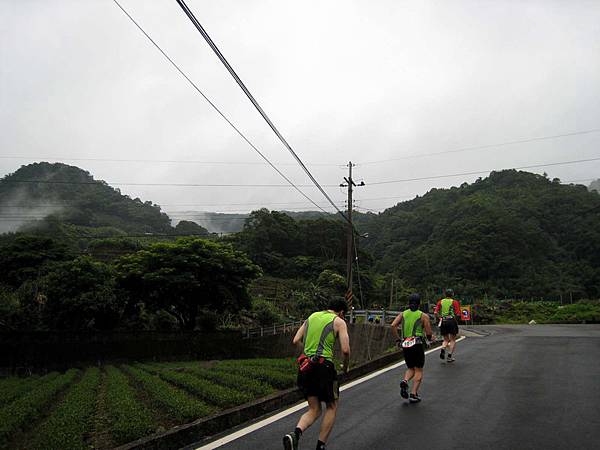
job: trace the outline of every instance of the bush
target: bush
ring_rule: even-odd
[[[204,401],[220,408],[226,408],[239,405],[248,402],[254,397],[250,394],[216,384],[204,379],[200,379],[187,372],[168,370],[158,370],[146,365],[139,366],[156,374],[166,381],[176,385],[197,396]]]
[[[106,367],[106,397],[110,426],[110,431],[116,445],[119,445],[139,438],[150,434],[155,428],[155,424],[149,410],[136,397],[134,389],[130,386],[127,376],[123,374],[120,370],[112,366]]]
[[[285,372],[272,368],[259,366],[241,365],[227,365],[223,366],[219,364],[214,370],[223,373],[234,373],[248,378],[260,380],[269,384],[278,389],[285,389],[293,386],[296,381],[296,375],[293,371]]]
[[[11,377],[0,380],[0,406],[8,403],[20,397],[29,391],[34,386],[43,380],[43,382],[48,382],[57,376],[58,376],[58,373],[52,373],[44,377],[38,378],[33,376],[25,378]]]
[[[11,435],[20,429],[24,428],[34,420],[38,418],[51,402],[58,393],[73,382],[80,372],[76,369],[71,369],[64,374],[55,377],[46,383],[40,383],[25,395],[0,409],[0,447],[5,447]]]
[[[204,403],[187,395],[186,393],[164,381],[156,375],[151,374],[137,367],[127,366],[123,366],[123,370],[134,378],[149,395],[154,403],[168,411],[172,417],[179,421],[191,421],[207,415],[214,411]]]
[[[255,397],[261,397],[271,393],[275,390],[271,386],[259,380],[248,378],[238,375],[221,371],[215,371],[208,369],[188,367],[186,371],[200,378],[214,382],[224,386],[233,387],[236,389],[251,393]]]
[[[69,390],[60,404],[54,409],[50,415],[33,433],[34,437],[31,448],[43,450],[48,449],[87,449],[86,438],[93,427],[93,418],[100,379],[100,372],[98,368],[90,368],[85,371],[80,381]]]

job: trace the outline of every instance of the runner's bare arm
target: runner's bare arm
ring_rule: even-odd
[[[432,341],[433,334],[430,319],[428,315],[429,314],[423,313],[421,319],[422,317],[422,322],[424,330],[428,340]]]
[[[394,320],[391,325],[392,333],[396,340],[400,340],[400,336],[398,330],[398,328],[401,323],[403,318],[403,314],[398,314]]]
[[[298,330],[294,337],[292,341],[294,345],[297,345],[301,343],[303,339],[305,330],[306,328],[306,321],[305,321]]]
[[[343,356],[343,364],[342,368],[344,372],[347,372],[349,364],[350,352],[350,348],[349,337],[346,322],[340,318],[336,318],[334,322],[334,330],[337,334],[339,339],[341,349]]]

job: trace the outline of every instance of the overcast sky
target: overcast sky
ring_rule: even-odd
[[[356,163],[355,178],[368,184],[356,191],[357,206],[379,210],[432,189],[474,181],[478,175],[374,185],[369,183],[600,157],[600,132],[448,154],[400,159],[409,156],[596,129],[600,129],[600,1],[552,0],[528,1],[379,1],[187,0],[190,7],[260,103],[316,177],[342,208],[346,193],[338,187],[349,160]],[[111,183],[184,183],[285,184],[173,68],[111,0],[0,0],[0,176],[34,161],[61,161],[78,166]],[[119,0],[139,23],[250,140],[298,184],[309,184],[308,180],[217,59],[174,0]],[[247,211],[260,206],[282,209],[316,209],[292,188],[119,186],[123,193],[163,205],[166,211],[188,210]],[[567,181],[600,178],[600,161],[530,170]],[[77,161],[72,158],[227,162],[231,164]],[[302,189],[326,209],[324,198],[312,187]]]

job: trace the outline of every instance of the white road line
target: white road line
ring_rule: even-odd
[[[211,450],[215,449],[266,426],[279,420],[289,415],[306,408],[306,400],[276,414],[235,432],[201,447],[196,448],[196,450]],[[404,365],[405,361],[401,361],[360,378],[341,387],[339,391],[344,391],[367,381]],[[425,351],[426,355],[439,349],[439,347]],[[458,342],[466,338],[463,336],[457,339]]]

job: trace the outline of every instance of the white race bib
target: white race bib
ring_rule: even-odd
[[[409,338],[405,338],[402,343],[402,348],[410,348],[414,346],[417,342],[415,337],[407,337]]]

